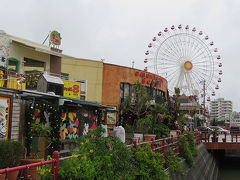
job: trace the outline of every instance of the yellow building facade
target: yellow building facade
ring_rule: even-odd
[[[90,60],[86,59],[70,58],[64,58],[63,56],[62,61],[61,68],[61,72],[69,74],[69,80],[72,81],[77,81],[86,80],[87,90],[86,99],[84,100],[91,101],[101,103],[102,103],[102,82],[103,66],[103,62],[101,61]]]

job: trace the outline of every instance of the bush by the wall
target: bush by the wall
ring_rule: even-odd
[[[21,159],[24,155],[24,147],[20,142],[16,141],[4,140],[0,140],[0,169],[11,167],[14,167],[19,165],[20,163],[20,157]]]
[[[188,136],[189,140],[188,144],[189,142],[189,147],[191,151],[193,156],[196,157],[198,156],[198,150],[196,145],[195,144],[195,137],[193,133],[191,132],[189,132]]]
[[[187,164],[191,167],[195,166],[194,165],[194,162],[191,150],[190,151],[189,145],[185,136],[180,136],[180,155],[184,158],[186,159]]]
[[[165,168],[163,166],[164,162],[163,157],[160,153],[154,152],[153,153],[149,144],[146,144],[146,145],[142,147],[138,147],[135,151],[135,148],[133,151],[135,154],[135,164],[136,168],[135,173],[136,179],[147,180],[155,179],[156,180],[168,180],[169,178],[168,174],[165,172]]]
[[[166,152],[165,161],[171,175],[171,177],[175,179],[179,174],[184,179],[186,176],[185,171],[184,173],[183,167],[182,158],[178,157],[176,153],[173,152],[169,149],[167,149]]]

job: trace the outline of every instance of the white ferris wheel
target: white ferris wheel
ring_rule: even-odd
[[[170,29],[166,28],[158,33],[157,36],[153,37],[152,42],[148,46],[149,50],[145,52],[146,57],[144,61],[147,65],[145,68],[145,71],[153,71],[157,74],[165,78],[168,82],[168,89],[173,95],[175,87],[179,88],[181,92],[187,95],[194,95],[198,96],[204,93],[203,90],[203,82],[205,87],[205,94],[207,98],[207,101],[210,101],[210,96],[215,96],[216,91],[219,89],[219,84],[221,81],[221,76],[223,73],[221,69],[222,65],[220,56],[216,47],[214,47],[214,43],[208,36],[201,31],[197,31],[195,27],[191,28],[188,25],[184,26],[180,25],[176,27],[173,25]]]

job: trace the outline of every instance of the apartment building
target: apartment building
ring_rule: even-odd
[[[218,121],[225,121],[225,123],[230,123],[230,118],[226,118],[231,115],[233,111],[232,105],[232,101],[228,100],[224,100],[224,98],[219,98],[213,101],[211,101],[210,106],[210,119],[212,120],[214,119]]]

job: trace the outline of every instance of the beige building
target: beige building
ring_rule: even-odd
[[[87,91],[85,100],[90,101],[101,103],[102,103],[102,82],[103,66],[103,62],[101,61],[97,61],[84,59],[70,58],[62,58],[62,64],[61,71],[62,73],[67,75],[69,80],[72,81],[78,81],[85,80],[86,82],[86,89]]]

